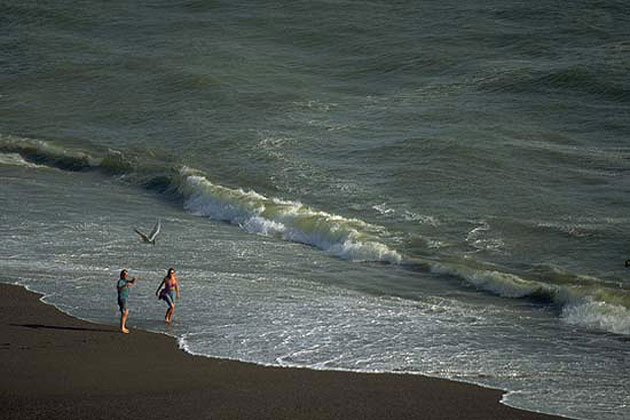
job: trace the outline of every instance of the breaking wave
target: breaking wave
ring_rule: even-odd
[[[228,188],[211,182],[203,172],[180,166],[142,160],[126,156],[119,151],[109,150],[88,152],[67,150],[47,142],[11,136],[0,136],[0,153],[19,156],[27,163],[50,166],[69,171],[85,171],[96,170],[109,175],[116,175],[129,182],[160,193],[173,194],[184,201],[184,208],[193,214],[231,223],[251,233],[266,235],[313,246],[337,257],[354,261],[376,261],[396,264],[402,260],[400,254],[379,241],[379,233],[385,229],[357,219],[352,219],[312,209],[298,202],[266,197],[254,191]]]
[[[601,330],[630,336],[630,291],[627,286],[610,284],[602,281],[549,270],[516,275],[506,270],[486,267],[473,261],[439,262],[404,256],[381,241],[387,234],[385,228],[354,219],[315,210],[299,202],[264,196],[257,192],[240,188],[230,188],[211,182],[206,173],[155,159],[129,156],[115,150],[69,150],[48,142],[12,136],[0,135],[0,165],[16,165],[34,168],[45,166],[70,171],[98,171],[107,175],[119,177],[122,181],[181,200],[185,209],[193,214],[231,223],[250,233],[271,236],[316,247],[331,255],[353,261],[372,261],[396,264],[414,270],[419,269],[444,276],[455,277],[484,292],[511,299],[527,299],[558,306],[560,318],[565,322],[585,328]]]
[[[568,274],[563,274],[562,284],[551,281],[546,282],[492,269],[474,268],[462,265],[433,262],[421,262],[423,266],[433,273],[451,276],[461,279],[478,289],[502,297],[516,299],[530,299],[537,302],[554,304],[560,308],[560,317],[567,323],[589,329],[608,331],[617,334],[630,335],[630,290],[620,285],[614,285],[602,283],[596,279],[589,279],[572,276],[572,281],[567,280]],[[540,276],[550,279],[551,274]],[[559,272],[554,275],[559,276]]]
[[[0,165],[21,166],[26,167],[33,168],[46,167],[44,166],[29,162],[23,159],[21,155],[17,153],[8,153],[4,154],[0,154]]]
[[[232,189],[212,183],[205,177],[197,174],[185,167],[181,172],[183,179],[179,189],[185,200],[185,208],[194,214],[228,222],[239,226],[248,232],[279,237],[286,240],[315,246],[334,256],[355,261],[376,261],[392,263],[398,263],[402,260],[400,254],[378,241],[378,233],[381,228],[356,219],[350,219],[320,211],[314,210],[298,202],[266,197],[258,193],[241,189]]]

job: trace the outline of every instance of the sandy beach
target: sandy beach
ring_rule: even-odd
[[[510,408],[499,403],[503,392],[465,384],[415,375],[366,374],[265,367],[239,362],[192,356],[178,349],[175,340],[166,336],[132,329],[129,335],[119,333],[115,326],[94,324],[73,318],[40,301],[41,296],[18,286],[0,284],[0,331],[3,362],[0,366],[0,403],[3,408],[3,419],[167,419],[407,419],[483,419],[538,420],[560,418]]]

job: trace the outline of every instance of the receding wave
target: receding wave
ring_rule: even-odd
[[[185,209],[193,214],[231,223],[251,233],[271,236],[316,247],[334,256],[354,261],[374,261],[400,264],[404,267],[458,278],[480,290],[506,298],[519,299],[523,298],[556,305],[560,308],[560,316],[565,322],[583,327],[630,335],[630,291],[627,286],[611,284],[595,279],[547,269],[535,269],[525,274],[518,274],[468,261],[443,262],[404,256],[381,241],[386,233],[384,228],[358,220],[315,210],[299,202],[264,196],[258,192],[226,187],[212,182],[204,172],[146,158],[126,156],[123,152],[108,150],[87,152],[65,149],[49,142],[10,136],[0,135],[0,165],[16,165],[35,168],[43,165],[70,171],[99,171],[133,185],[175,197],[182,202]]]

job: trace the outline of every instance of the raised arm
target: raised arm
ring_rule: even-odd
[[[117,288],[119,289],[117,290],[122,291],[124,288],[129,287],[129,285],[133,285],[134,284],[136,280],[135,277],[128,281],[124,281],[126,282]]]

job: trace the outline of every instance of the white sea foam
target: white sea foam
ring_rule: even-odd
[[[593,286],[586,288],[577,286],[555,285],[522,278],[514,274],[491,270],[475,269],[463,266],[437,263],[429,263],[430,272],[455,276],[462,279],[479,289],[505,298],[523,298],[530,297],[548,300],[562,307],[562,318],[565,322],[585,328],[594,329],[620,334],[630,335],[630,308],[622,304],[616,303],[615,299],[620,301],[624,298],[620,295],[607,299],[604,290]]]
[[[383,229],[356,219],[351,219],[311,209],[298,202],[269,198],[254,191],[246,191],[242,189],[232,189],[214,184],[201,175],[195,173],[187,168],[182,169],[183,181],[180,186],[180,191],[185,199],[185,208],[194,214],[228,222],[239,226],[248,232],[278,237],[287,240],[312,245],[338,257],[355,261],[378,261],[398,263],[402,260],[400,254],[379,241],[378,234]]]
[[[371,207],[382,215],[387,215],[395,213],[394,209],[387,206],[387,203],[383,203],[375,205]]]
[[[504,252],[504,241],[498,237],[492,236],[490,225],[486,221],[481,221],[480,225],[471,230],[466,237],[466,242],[474,248],[481,251]]]
[[[596,329],[621,334],[630,335],[630,309],[621,305],[617,305],[588,298],[578,303],[570,303],[563,307],[562,314],[562,318],[568,323],[588,328]]]
[[[28,162],[22,158],[22,156],[17,153],[0,153],[0,165],[22,166],[32,168],[39,168],[43,166]]]
[[[414,212],[409,211],[405,211],[403,216],[406,221],[416,222],[420,224],[427,224],[432,226],[436,226],[440,225],[440,222],[435,216],[419,214]]]
[[[545,284],[533,281],[526,280],[516,275],[495,270],[477,270],[463,266],[432,263],[430,266],[431,271],[435,273],[452,275],[463,279],[477,288],[503,297],[514,298],[520,298],[532,295],[544,291],[554,295],[557,291],[555,287]]]

